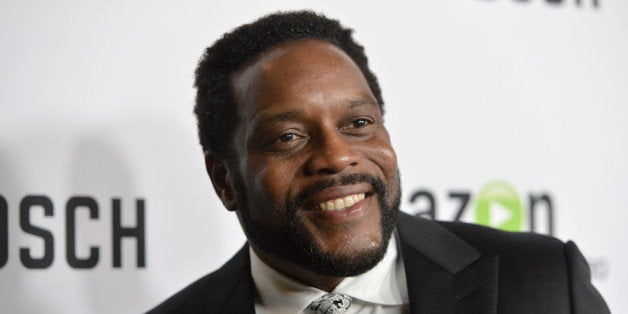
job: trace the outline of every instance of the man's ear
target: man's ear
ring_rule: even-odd
[[[207,172],[213,185],[215,191],[225,207],[230,211],[234,211],[237,210],[237,205],[232,175],[225,160],[217,158],[207,151],[205,154],[205,163]]]

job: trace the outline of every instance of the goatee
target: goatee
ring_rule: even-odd
[[[251,216],[250,209],[251,205],[247,202],[243,183],[239,175],[234,176],[234,183],[238,192],[237,197],[241,215],[241,222],[248,239],[253,245],[267,253],[311,271],[320,275],[336,277],[346,277],[359,275],[371,269],[382,260],[386,252],[395,224],[399,209],[401,194],[399,184],[393,185],[397,188],[391,192],[382,180],[372,175],[364,174],[353,174],[344,176],[336,180],[327,180],[321,181],[303,190],[287,203],[284,210],[277,210],[283,214],[277,224],[281,227],[267,225],[256,220]],[[382,241],[376,246],[371,246],[355,252],[346,252],[349,254],[334,254],[321,248],[306,227],[302,215],[298,214],[304,202],[313,195],[333,186],[353,185],[359,183],[367,183],[371,185],[380,209],[380,228]]]

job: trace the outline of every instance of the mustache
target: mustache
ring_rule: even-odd
[[[370,174],[349,174],[336,179],[329,179],[320,181],[307,187],[297,194],[293,199],[288,202],[287,207],[289,213],[294,213],[297,209],[301,207],[306,200],[316,194],[330,187],[352,185],[360,183],[369,183],[372,187],[375,193],[382,199],[386,192],[386,186],[382,179]]]

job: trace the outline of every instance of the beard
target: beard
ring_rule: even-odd
[[[271,224],[256,220],[250,213],[251,206],[249,201],[253,201],[257,204],[265,204],[258,199],[247,201],[246,192],[241,177],[238,172],[234,177],[234,183],[237,193],[236,197],[240,211],[241,223],[248,240],[255,246],[267,253],[289,262],[320,275],[336,277],[346,277],[359,275],[371,269],[381,261],[386,253],[399,211],[401,193],[399,184],[391,191],[382,180],[372,175],[362,174],[346,175],[337,180],[327,180],[319,182],[303,190],[293,198],[287,201],[284,209],[276,208],[275,212],[280,214],[279,221]],[[307,228],[300,211],[304,202],[313,195],[329,187],[355,184],[368,183],[373,187],[380,210],[380,220],[381,244],[352,252],[348,251],[343,254],[335,254],[322,249]]]

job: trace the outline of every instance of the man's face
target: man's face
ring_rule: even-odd
[[[395,154],[383,123],[382,113],[361,71],[343,51],[329,43],[316,40],[301,40],[274,46],[231,77],[231,82],[236,100],[239,118],[234,140],[237,161],[232,170],[240,221],[253,247],[273,256],[319,274],[342,277],[359,274],[373,267],[384,255],[398,210],[400,187]]]

